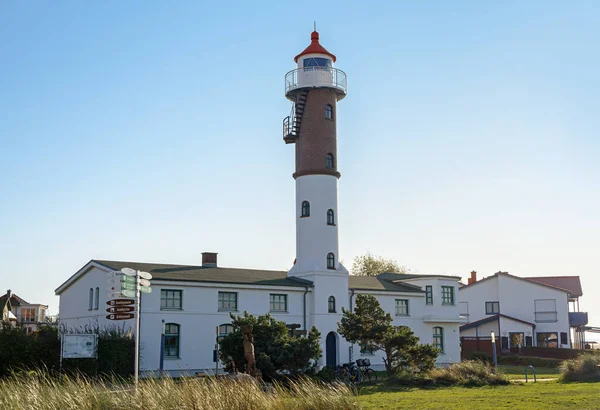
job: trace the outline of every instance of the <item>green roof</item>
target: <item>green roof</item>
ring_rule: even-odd
[[[197,282],[243,284],[266,286],[285,286],[300,287],[313,286],[312,282],[303,279],[288,277],[286,271],[259,270],[217,267],[206,267],[200,266],[144,263],[117,261],[95,260],[92,261],[114,270],[119,270],[126,267],[151,273],[155,280]]]

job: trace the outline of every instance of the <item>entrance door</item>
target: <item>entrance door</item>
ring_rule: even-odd
[[[334,332],[329,332],[326,338],[326,366],[328,367],[335,368],[337,365],[337,341],[336,336]]]

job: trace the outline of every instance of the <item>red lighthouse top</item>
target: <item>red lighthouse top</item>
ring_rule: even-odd
[[[324,54],[330,56],[334,63],[336,60],[336,56],[326,50],[324,47],[320,45],[319,40],[319,34],[316,30],[311,33],[311,44],[303,51],[294,58],[294,61],[297,62],[300,57],[304,55],[311,54]]]

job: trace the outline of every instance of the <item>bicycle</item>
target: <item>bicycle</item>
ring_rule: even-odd
[[[336,367],[334,374],[335,379],[338,381],[352,383],[356,382],[359,376],[359,370],[355,363],[356,362],[350,362]]]
[[[371,368],[370,367],[371,364],[369,358],[364,358],[366,359],[357,359],[356,364],[359,369],[361,377],[362,380],[375,381],[377,381],[377,373]]]

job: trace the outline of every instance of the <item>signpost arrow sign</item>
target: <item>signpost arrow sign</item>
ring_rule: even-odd
[[[140,270],[139,275],[142,279],[150,280],[152,279],[152,275],[150,273],[141,271]]]
[[[140,291],[144,293],[148,293],[148,294],[152,292],[152,288],[144,286],[141,286],[140,289]]]
[[[141,279],[140,278],[139,283],[141,286],[145,286],[147,287],[151,286],[151,284],[149,280],[143,279]]]
[[[134,297],[136,296],[136,292],[132,290],[125,289],[121,291],[121,294],[126,297]]]
[[[107,319],[112,320],[125,320],[134,318],[136,316],[132,313],[121,313],[119,314],[110,314],[106,316]]]
[[[131,276],[136,276],[136,271],[134,269],[128,268],[122,268],[121,271],[124,275]]]
[[[114,299],[106,302],[107,305],[112,306],[117,306],[132,305],[136,302],[134,300],[128,299]]]
[[[122,283],[121,285],[122,289],[136,290],[136,284],[134,283]]]
[[[123,283],[135,283],[136,281],[135,277],[129,276],[123,276],[120,278],[120,282]]]
[[[105,310],[109,313],[121,313],[132,312],[136,309],[135,308],[134,306],[117,306],[113,307],[110,307]]]

